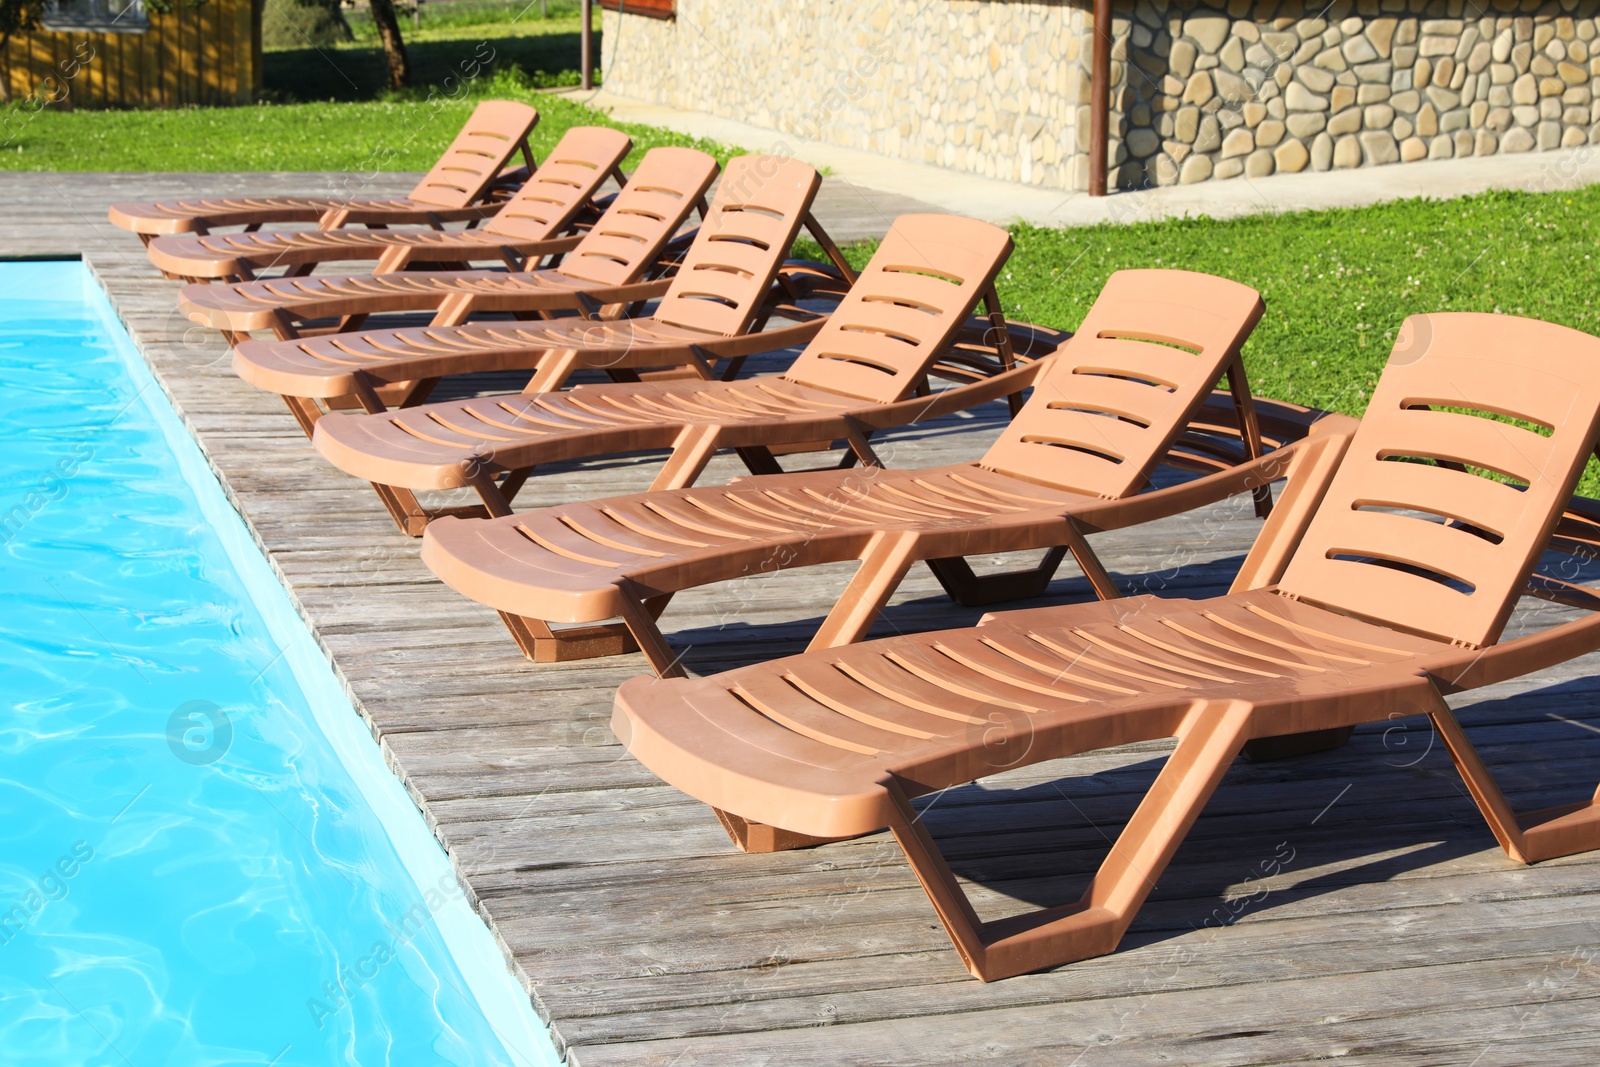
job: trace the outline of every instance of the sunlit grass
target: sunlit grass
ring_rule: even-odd
[[[734,149],[657,128],[617,122],[573,99],[531,90],[518,73],[504,73],[469,84],[459,95],[422,99],[261,105],[233,108],[196,108],[165,110],[15,113],[9,126],[13,139],[0,146],[0,171],[371,171],[428,169],[481,98],[526,99],[542,116],[531,140],[536,154],[542,157],[567,128],[577,125],[612,125],[627,131],[637,145],[626,166],[634,166],[644,150],[661,144],[699,147],[725,162]]]

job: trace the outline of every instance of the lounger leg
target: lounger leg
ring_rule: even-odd
[[[691,426],[684,429],[674,443],[671,455],[650,486],[651,492],[683,488],[693,484],[717,451],[721,429],[715,426]]]
[[[1047,588],[1067,551],[1063,545],[1048,550],[1039,564],[1031,569],[981,576],[976,575],[964,558],[958,557],[926,561],[928,566],[952,600],[964,606],[981,606],[1041,595]]]
[[[651,657],[652,666],[664,677],[684,674],[668,650],[659,665],[656,661],[667,647],[654,622],[672,599],[670,594],[645,599],[637,608],[632,618],[625,612],[622,622],[570,627],[554,630],[544,621],[500,611],[500,616],[523,654],[534,662],[564,662],[629,653],[641,650],[641,645],[635,635],[640,632],[653,633],[657,653]]]
[[[1236,354],[1226,373],[1247,461],[1255,460],[1263,454],[1259,423],[1243,366],[1242,357]],[[1273,504],[1270,486],[1262,483],[1252,490],[1253,503],[1257,517],[1264,519],[1270,515]]]
[[[323,412],[314,399],[284,395],[283,399],[308,439],[312,436],[315,424]]]
[[[881,533],[876,535],[864,554],[858,570],[808,646],[808,651],[851,644],[865,635],[915,560],[916,536],[893,536]]]
[[[1067,536],[1065,544],[1099,599],[1104,600],[1118,599],[1124,595],[1112,579],[1082,534],[1070,519],[1067,524]]]
[[[753,476],[784,474],[782,467],[777,462],[772,452],[764,446],[742,446],[735,449],[737,455]]]
[[[856,273],[831,237],[824,229],[809,210],[803,220],[803,224],[812,237],[819,245],[835,268],[839,271],[847,286],[853,285],[857,277]]]
[[[1511,807],[1452,713],[1441,698],[1438,708],[1430,716],[1466,785],[1497,839],[1510,858],[1520,863],[1532,863],[1600,848],[1600,790],[1587,802],[1517,814]]]
[[[430,517],[413,493],[408,489],[384,485],[379,483],[370,483],[401,532],[412,537],[422,536]]]
[[[499,483],[498,488],[502,498],[508,505],[513,501],[524,486],[535,467],[528,467],[508,472]]]
[[[1057,569],[1069,550],[1099,599],[1106,600],[1119,598],[1123,595],[1080,531],[1068,525],[1064,544],[1050,549],[1034,569],[978,577],[963,558],[929,560],[928,565],[952,599],[965,606],[983,606],[1009,600],[1043,595]]]
[[[669,594],[640,602],[625,596],[622,606],[621,618],[633,640],[644,654],[659,677],[685,677],[685,672],[680,664],[681,655],[673,653],[656,621],[670,598]]]
[[[984,340],[994,348],[1002,372],[1012,369],[1017,364],[1001,301],[994,286],[991,282],[983,294],[982,301],[991,326]],[[1021,390],[1006,396],[1010,416],[1014,418],[1019,414],[1025,401]]]
[[[1245,741],[1253,712],[1243,702],[1221,702],[1193,709],[1178,732],[1178,744],[1083,896],[1077,903],[986,923],[980,921],[954,875],[896,782],[888,788],[896,816],[890,826],[970,973],[987,982],[1112,952]]]
[[[730,839],[742,851],[748,853],[769,853],[796,849],[847,839],[815,837],[786,830],[758,822],[752,822],[732,813],[712,808]]]
[[[638,650],[625,627],[619,624],[608,624],[569,628],[554,632],[544,621],[501,611],[500,615],[519,648],[529,660],[542,663],[562,662],[628,653]]]
[[[421,537],[432,520],[447,516],[481,518],[485,516],[496,517],[511,514],[509,499],[521,484],[521,480],[511,477],[503,484],[496,484],[491,476],[482,473],[468,480],[468,485],[477,492],[483,503],[479,505],[456,505],[437,508],[431,512],[423,507],[413,491],[405,488],[369,482],[402,533],[412,537]]]
[[[396,391],[400,394],[396,396],[390,406],[398,408],[408,408],[420,405],[425,401],[440,381],[440,377],[431,377],[417,380],[407,383],[402,383],[407,387],[402,391]]]
[[[522,391],[522,395],[534,395],[559,389],[579,366],[577,350],[547,351],[540,360],[537,371]]]
[[[475,308],[474,294],[460,294],[447,297],[440,305],[429,325],[433,327],[459,326],[467,320]]]
[[[383,252],[373,269],[372,274],[384,274],[397,272],[410,268],[417,251],[415,247],[400,245],[394,245]]]
[[[488,516],[492,518],[506,517],[513,513],[508,500],[492,475],[480,466],[467,479],[468,483],[478,495]]]

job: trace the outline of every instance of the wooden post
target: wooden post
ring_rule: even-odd
[[[1105,196],[1107,191],[1110,62],[1112,25],[1111,0],[1094,0],[1093,13],[1094,33],[1090,90],[1091,98],[1089,181],[1090,196]]]
[[[582,89],[589,90],[593,88],[592,74],[593,70],[592,51],[592,0],[581,0],[580,7],[582,24],[581,33],[581,53],[580,60]]]

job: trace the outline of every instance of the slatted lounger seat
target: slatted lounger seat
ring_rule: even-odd
[[[1285,491],[1227,596],[1198,601],[1146,597],[998,614],[971,628],[824,649],[699,679],[634,678],[619,690],[612,726],[638,759],[669,783],[719,810],[734,839],[757,851],[889,829],[903,848],[968,970],[989,981],[1112,951],[1234,758],[1247,742],[1417,714],[1429,715],[1495,835],[1511,858],[1527,863],[1600,846],[1600,809],[1595,802],[1516,815],[1470,744],[1443,697],[1547,668],[1600,647],[1600,613],[1502,643],[1500,635],[1600,435],[1600,340],[1550,323],[1484,314],[1439,314],[1408,318],[1362,422],[1352,435],[1322,434],[1296,455]],[[990,922],[980,922],[909,800],[998,770],[1165,736],[1178,745],[1078,902]]]
[[[242,342],[235,351],[234,369],[254,385],[283,394],[309,433],[326,420],[317,401],[353,394],[372,423],[346,422],[316,438],[337,454],[341,442],[402,413],[430,420],[450,404],[414,405],[441,375],[526,369],[532,375],[522,395],[531,396],[560,388],[572,373],[587,366],[626,380],[655,367],[689,377],[723,360],[729,373],[750,354],[805,344],[826,320],[826,310],[793,302],[790,286],[775,284],[786,254],[809,213],[820,179],[809,165],[779,157],[744,156],[731,161],[704,222],[657,305],[648,316],[617,320],[577,318],[334,334],[274,343]],[[408,488],[377,481],[375,487],[401,528],[419,534],[428,517]],[[380,389],[407,389],[400,410],[390,411]]]
[[[283,396],[308,436],[326,406],[351,397],[369,413],[382,413],[387,405],[416,406],[442,376],[508,370],[538,371],[526,390],[556,389],[579,364],[618,370],[633,358],[658,357],[658,365],[692,365],[694,340],[708,348],[737,341],[778,314],[794,314],[798,321],[787,333],[775,333],[768,348],[804,343],[823,316],[787,305],[772,280],[809,211],[820,180],[815,170],[796,160],[745,155],[734,159],[697,235],[653,316],[620,322],[573,317],[524,323],[366,331],[279,342],[243,341],[234,349],[234,372],[254,386]]]

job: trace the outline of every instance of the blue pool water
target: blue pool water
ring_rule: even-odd
[[[79,263],[0,263],[0,718],[0,1064],[29,1064],[556,1064],[550,1041],[484,928],[462,897],[444,856],[381,755],[92,280]]]

